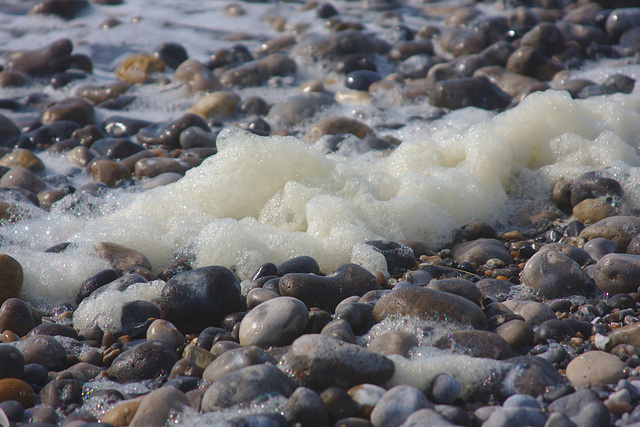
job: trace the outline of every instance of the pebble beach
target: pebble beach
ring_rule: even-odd
[[[407,427],[432,426],[503,427],[640,426],[640,87],[640,2],[567,0],[442,1],[396,0],[334,1],[4,0],[0,10],[0,426],[175,426],[274,427],[282,426]]]

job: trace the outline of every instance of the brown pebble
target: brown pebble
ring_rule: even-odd
[[[118,64],[114,72],[117,78],[133,84],[140,83],[144,83],[149,81],[153,73],[165,71],[165,65],[163,61],[155,56],[142,53],[137,53],[127,57]]]
[[[325,134],[333,135],[345,133],[349,133],[361,138],[363,138],[373,133],[373,129],[372,129],[364,123],[357,120],[345,117],[328,117],[318,121],[312,125],[304,135],[303,139],[309,142],[313,142]]]
[[[97,255],[108,260],[116,271],[124,271],[132,267],[139,266],[151,270],[151,265],[148,259],[141,253],[135,250],[116,243],[108,242],[97,242],[94,246]]]
[[[100,159],[92,163],[90,168],[93,181],[101,182],[110,187],[114,187],[117,182],[131,178],[131,174],[125,165],[120,162],[104,159]]]
[[[22,380],[15,378],[5,378],[0,380],[0,402],[3,402],[13,400],[20,402],[25,408],[29,408],[33,406],[37,395],[29,384]]]

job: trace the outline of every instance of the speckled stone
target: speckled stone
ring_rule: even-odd
[[[66,356],[66,352],[64,348],[55,338],[44,335],[34,335],[18,342],[17,347],[23,355],[26,364],[37,363],[42,365],[49,370],[60,370],[63,366],[63,362]]]
[[[509,300],[503,303],[506,307],[513,311],[513,313],[522,316],[525,322],[530,325],[536,325],[548,320],[556,318],[555,314],[547,305],[534,301]]]
[[[385,357],[364,348],[326,336],[314,334],[304,335],[293,342],[285,356],[294,378],[311,388],[315,390],[323,390],[332,386],[347,388],[365,382],[376,384],[383,383],[390,378],[393,372],[393,363]]]
[[[626,368],[626,364],[612,354],[596,350],[584,353],[573,359],[567,366],[566,371],[567,379],[576,387],[584,387],[611,384],[615,384],[620,379],[625,377],[624,369]]]
[[[588,240],[600,237],[608,239],[614,242],[617,246],[619,250],[624,252],[634,236],[640,233],[640,218],[629,216],[613,216],[602,220],[585,228],[579,235]]]
[[[640,255],[620,254],[613,253],[603,256],[597,263],[593,275],[594,280],[599,289],[612,295],[622,293],[626,293],[636,291],[638,287],[638,280],[640,277]]]
[[[527,261],[522,271],[523,282],[537,291],[543,296],[547,298],[556,298],[563,295],[572,295],[579,291],[584,287],[585,279],[585,274],[577,263],[569,257],[561,253],[554,250],[540,250]]]

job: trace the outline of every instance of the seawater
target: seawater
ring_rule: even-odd
[[[483,220],[503,230],[520,226],[516,219],[521,211],[540,210],[549,205],[550,186],[560,177],[571,179],[587,171],[600,170],[621,182],[626,191],[624,212],[632,213],[640,209],[640,182],[638,148],[640,141],[640,87],[633,92],[575,100],[565,92],[551,90],[532,94],[514,108],[499,113],[472,108],[451,112],[436,120],[414,120],[412,116],[427,116],[435,110],[424,101],[400,105],[394,100],[381,100],[370,105],[338,105],[313,118],[340,115],[356,118],[373,126],[400,121],[406,126],[377,132],[403,141],[397,149],[383,153],[344,149],[327,155],[321,141],[311,146],[300,138],[300,129],[292,129],[294,136],[259,137],[230,126],[218,136],[218,152],[175,183],[147,191],[126,189],[114,190],[95,206],[68,212],[55,208],[49,213],[29,207],[31,219],[1,227],[2,251],[18,259],[25,271],[24,297],[39,303],[72,300],[80,283],[109,264],[95,255],[93,245],[101,240],[119,243],[145,253],[157,271],[178,254],[195,256],[195,266],[222,265],[232,268],[242,280],[250,276],[262,262],[278,263],[297,255],[312,255],[326,274],[343,262],[357,262],[372,270],[385,268],[380,259],[357,244],[370,239],[421,240],[434,249],[448,240],[456,228],[474,220]],[[298,3],[257,4],[241,2],[248,14],[234,19],[220,13],[226,2],[129,0],[119,6],[93,5],[79,17],[70,21],[51,16],[13,14],[10,1],[0,8],[0,50],[6,51],[41,47],[62,36],[72,39],[76,53],[85,53],[94,58],[95,71],[89,78],[55,91],[42,80],[26,88],[2,89],[2,97],[22,97],[38,91],[53,100],[72,95],[79,84],[101,84],[114,79],[112,71],[119,61],[134,51],[150,53],[162,42],[175,41],[186,47],[190,57],[204,62],[215,50],[232,45],[223,36],[240,30],[255,36],[244,42],[253,52],[266,39],[279,35],[260,16],[276,12],[295,22],[307,23],[309,32],[326,33],[313,11],[298,13]],[[201,95],[190,95],[171,83],[135,86],[130,92],[139,98],[124,111],[114,113],[156,121],[172,119],[185,113]],[[242,98],[258,94],[271,103],[296,92],[298,84],[311,78],[323,78],[329,91],[344,90],[342,79],[321,65],[300,62],[297,76],[275,79],[264,87],[238,90]],[[640,80],[640,66],[627,60],[592,62],[570,74],[602,83],[611,74],[622,73]],[[386,30],[374,23],[374,13],[362,11],[360,3],[336,3],[338,9],[367,23],[367,29],[384,37]],[[65,173],[70,167],[61,159],[43,154],[49,172]],[[62,242],[73,242],[73,247],[63,253],[45,253],[43,249]],[[32,113],[6,113],[17,122],[26,123],[36,118]],[[111,29],[100,29],[106,17],[115,17],[123,23]],[[418,28],[427,22],[407,13],[405,22]],[[98,123],[115,112],[97,109]],[[85,172],[72,178],[77,185],[90,179]],[[504,13],[498,6],[482,5],[488,13]]]

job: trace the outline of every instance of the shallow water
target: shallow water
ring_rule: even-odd
[[[70,213],[55,208],[49,213],[31,208],[32,219],[0,228],[4,251],[17,259],[25,270],[24,296],[39,303],[72,300],[81,281],[109,265],[93,253],[93,244],[100,241],[116,242],[143,252],[158,272],[177,254],[195,255],[195,266],[222,265],[233,268],[241,279],[247,278],[264,262],[278,263],[300,254],[313,256],[326,274],[343,262],[355,261],[372,270],[384,269],[378,255],[356,244],[373,239],[422,240],[435,249],[448,240],[455,229],[473,220],[484,220],[502,231],[529,226],[518,221],[520,212],[542,210],[548,205],[552,182],[561,177],[572,178],[587,171],[606,169],[604,174],[618,179],[626,191],[624,212],[631,213],[640,209],[640,179],[637,149],[640,139],[640,87],[633,92],[575,100],[565,92],[551,91],[532,94],[514,108],[499,114],[474,108],[455,111],[435,120],[420,120],[437,110],[423,101],[398,106],[388,100],[375,100],[372,105],[337,105],[315,117],[341,115],[357,118],[374,127],[386,123],[405,123],[400,129],[378,128],[377,136],[392,136],[403,142],[395,151],[362,153],[354,146],[326,155],[321,141],[311,146],[299,138],[304,125],[291,129],[293,137],[260,137],[229,127],[218,136],[218,152],[173,184],[147,191],[127,189],[114,190],[95,206]],[[0,9],[0,50],[5,51],[40,47],[63,36],[73,40],[75,53],[86,53],[94,59],[94,75],[56,91],[43,81],[28,87],[3,90],[2,97],[18,97],[41,91],[52,101],[72,94],[78,85],[103,83],[114,79],[112,72],[119,61],[132,52],[152,52],[162,41],[175,41],[186,47],[190,57],[204,62],[216,49],[234,44],[222,38],[238,29],[254,36],[244,43],[254,52],[263,40],[279,35],[260,16],[274,10],[295,22],[310,24],[307,33],[326,33],[313,11],[298,12],[299,3],[243,4],[248,14],[234,19],[219,13],[227,2],[183,1],[156,1],[130,0],[120,6],[93,6],[71,22],[52,16],[16,15],[7,11],[23,2],[8,3]],[[185,113],[201,95],[190,95],[172,83],[135,86],[130,92],[139,98],[118,114],[157,121],[175,118]],[[321,66],[300,61],[297,76],[273,79],[266,87],[237,90],[242,98],[258,94],[271,103],[297,91],[298,84],[311,78],[324,78],[328,91],[344,90],[342,80]],[[640,66],[627,59],[588,64],[572,74],[599,82],[618,72],[640,79]],[[358,2],[335,3],[338,9],[366,22],[374,22],[372,12],[362,12]],[[44,156],[49,172],[64,173],[68,167],[61,159]],[[49,246],[68,241],[74,242],[75,248],[59,254],[42,252]],[[17,122],[26,123],[35,118],[34,113],[6,113]],[[406,12],[406,23],[418,28],[428,21]],[[123,23],[111,29],[99,28],[106,17],[115,17]],[[384,37],[388,29],[369,23],[367,29]],[[115,113],[97,109],[97,122]],[[74,185],[89,180],[88,174],[74,176]],[[489,13],[503,13],[497,6],[481,5]]]

